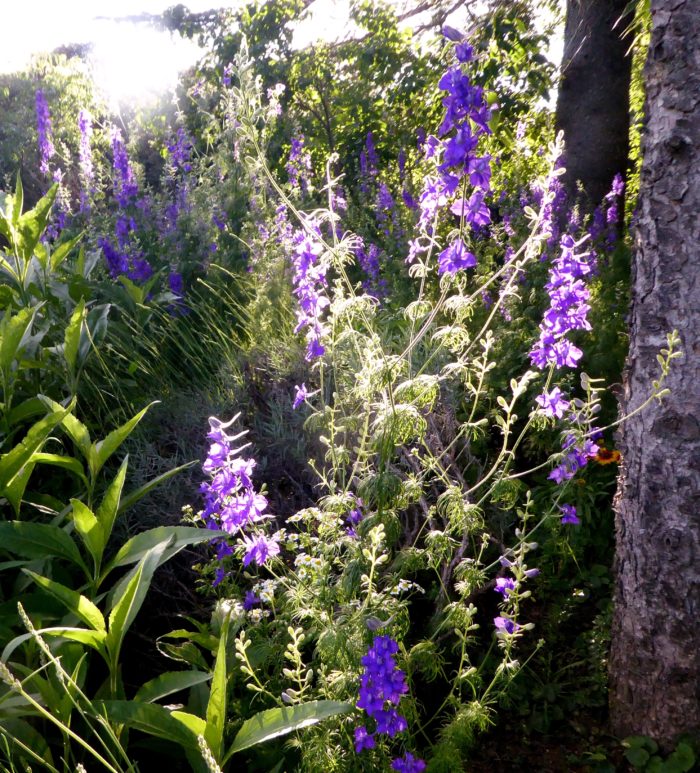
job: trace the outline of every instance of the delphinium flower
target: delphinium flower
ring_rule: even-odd
[[[569,504],[565,504],[560,506],[562,512],[561,521],[562,524],[567,524],[576,525],[580,524],[580,520],[577,515],[577,511],[575,506]]]
[[[499,616],[494,619],[494,624],[497,630],[497,634],[501,635],[506,634],[511,635],[517,632],[521,626],[516,622],[504,616]]]
[[[584,241],[575,242],[569,234],[561,238],[561,255],[554,263],[549,275],[549,281],[546,286],[550,300],[550,307],[544,316],[540,328],[540,338],[529,354],[532,364],[541,369],[553,365],[557,368],[565,367],[576,367],[583,352],[565,337],[570,331],[579,329],[588,330],[592,329],[586,317],[590,308],[587,302],[590,294],[581,278],[591,272],[586,253],[577,253],[576,250]]]
[[[411,241],[407,262],[412,262],[420,252],[426,251],[430,247],[433,225],[438,210],[443,207],[459,192],[459,197],[450,209],[467,225],[473,228],[488,225],[492,219],[484,198],[490,192],[491,160],[489,155],[477,156],[476,150],[481,136],[490,132],[488,125],[491,114],[481,87],[472,83],[461,65],[471,61],[473,54],[471,47],[463,41],[457,45],[455,52],[459,63],[445,72],[439,82],[439,87],[448,93],[441,102],[446,110],[437,134],[441,139],[430,136],[425,142],[425,156],[436,160],[438,174],[425,179],[419,202],[419,228],[423,237]],[[470,260],[463,265],[443,259],[438,268],[439,274],[450,273],[475,265]],[[465,192],[467,182],[474,190]],[[457,247],[459,255],[463,247]]]
[[[387,236],[391,235],[392,230],[396,232],[398,225],[396,207],[394,199],[386,183],[380,182],[378,188],[375,206],[375,212],[377,224],[382,231]]]
[[[292,188],[298,188],[303,195],[307,195],[312,166],[312,162],[310,154],[305,148],[305,139],[303,134],[299,134],[298,136],[292,137],[289,157],[285,168],[287,172],[289,182]]]
[[[400,773],[422,773],[426,767],[426,763],[422,760],[414,757],[410,752],[406,752],[403,758],[397,758],[392,761],[392,769]]]
[[[52,136],[52,130],[50,112],[44,93],[42,89],[37,89],[35,96],[35,102],[40,165],[40,169],[43,174],[49,176],[49,163],[55,152]]]
[[[457,238],[444,250],[438,255],[438,270],[439,274],[454,274],[460,270],[476,266],[477,262],[476,258],[466,247],[461,239]]]
[[[294,332],[306,330],[307,349],[306,354],[307,362],[324,355],[325,348],[321,342],[322,337],[326,334],[326,329],[321,319],[324,310],[331,303],[325,293],[327,286],[325,265],[321,262],[322,246],[318,241],[304,231],[298,231],[295,237],[296,245],[293,258],[294,272],[294,294],[298,297],[297,325]],[[317,226],[311,224],[308,229],[313,233],[319,233]]]
[[[121,275],[126,275],[129,270],[129,261],[127,255],[114,247],[110,241],[104,237],[98,237],[98,245],[102,251],[110,274],[112,278],[116,278]]]
[[[562,446],[564,458],[550,473],[548,477],[559,485],[574,477],[576,473],[598,454],[599,447],[592,438],[579,438],[575,432],[569,432],[564,435]]]
[[[295,386],[295,395],[292,407],[294,411],[301,405],[305,402],[308,396],[308,391],[304,382],[300,385]]]
[[[358,264],[363,271],[365,275],[362,281],[363,289],[369,294],[377,298],[381,299],[386,296],[386,281],[380,276],[380,265],[379,260],[380,248],[372,242],[366,250],[364,243],[360,242],[355,249],[355,254]]]
[[[545,415],[551,418],[562,418],[570,403],[566,400],[564,395],[559,388],[555,386],[550,392],[545,391],[540,395],[536,397],[536,402],[540,405],[541,409]]]
[[[115,126],[111,126],[110,136],[113,159],[113,174],[114,195],[121,207],[126,207],[138,195],[138,186],[129,160],[127,151],[120,130]]]
[[[92,131],[92,119],[90,113],[85,108],[79,111],[78,124],[80,134],[79,155],[79,166],[81,190],[80,195],[80,208],[81,212],[87,212],[90,208],[90,203],[93,193],[94,171],[91,143]]]
[[[512,591],[515,589],[516,585],[514,578],[504,577],[506,578],[497,578],[494,590],[500,593],[505,597]]]
[[[176,133],[166,145],[169,160],[174,170],[181,170],[186,173],[192,171],[192,156],[193,146],[191,140],[183,127],[179,127]]]
[[[399,648],[397,642],[387,636],[376,636],[367,653],[361,660],[364,670],[361,679],[357,707],[363,709],[377,723],[374,732],[369,732],[366,727],[360,726],[355,729],[355,748],[358,753],[366,748],[373,748],[375,744],[375,735],[384,734],[391,738],[407,729],[407,721],[395,709],[402,697],[408,690],[405,675],[396,665],[394,657]]]
[[[241,544],[244,548],[244,566],[254,562],[260,566],[280,552],[278,535],[270,537],[260,532],[246,535],[245,530],[269,517],[265,515],[268,500],[255,490],[252,480],[253,470],[256,465],[255,460],[242,458],[238,455],[247,445],[233,449],[232,444],[246,434],[229,435],[226,431],[237,417],[226,424],[212,416],[209,420],[210,429],[206,437],[212,442],[202,468],[211,478],[199,487],[206,505],[199,516],[208,528],[222,530],[233,536],[242,536]],[[216,540],[216,557],[220,560],[232,553],[232,547],[224,540]],[[215,582],[219,582],[224,576],[222,572],[218,572]]]

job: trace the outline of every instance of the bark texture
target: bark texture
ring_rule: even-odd
[[[577,193],[577,180],[581,183],[585,194],[581,202],[587,211],[592,211],[609,191],[614,174],[620,173],[625,177],[629,152],[629,95],[631,72],[631,56],[627,55],[631,40],[620,37],[631,19],[628,15],[621,21],[629,0],[567,0],[562,73],[556,109],[557,128],[564,131],[565,147],[564,162],[566,169],[563,182],[571,200],[581,198]]]
[[[610,705],[613,730],[621,737],[631,734],[649,735],[669,749],[678,733],[700,731],[700,341],[700,20],[700,4],[695,0],[652,0],[652,36],[645,70],[647,123],[643,140],[643,159],[633,272],[630,346],[621,408],[628,413],[643,402],[658,371],[655,355],[664,343],[666,332],[679,329],[684,357],[674,362],[668,385],[673,393],[624,424],[620,434],[623,463],[616,505],[617,554],[616,561],[616,593],[610,664]]]

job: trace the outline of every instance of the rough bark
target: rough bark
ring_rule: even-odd
[[[647,123],[643,140],[643,159],[633,272],[630,346],[622,402],[625,413],[642,404],[659,369],[654,356],[663,345],[666,333],[678,328],[685,357],[675,362],[668,383],[672,395],[629,420],[619,434],[624,461],[616,504],[616,593],[610,664],[610,705],[613,730],[621,737],[631,734],[649,735],[670,749],[678,733],[700,731],[700,341],[700,9],[698,0],[652,0],[652,36],[645,70]]]
[[[589,213],[609,191],[614,174],[620,173],[625,177],[629,152],[629,95],[631,72],[630,40],[621,38],[630,16],[621,21],[629,0],[567,0],[562,73],[556,109],[557,128],[564,131],[565,147],[564,161],[566,169],[563,182],[571,200],[579,199]],[[584,193],[582,198],[577,193],[577,182],[581,183]]]

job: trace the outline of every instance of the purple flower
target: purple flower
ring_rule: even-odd
[[[500,616],[493,619],[494,624],[497,630],[497,633],[513,634],[521,628],[517,623],[505,617]]]
[[[423,760],[416,758],[408,751],[403,758],[397,758],[392,761],[392,769],[400,773],[421,773],[426,769],[426,764]]]
[[[126,207],[136,196],[138,192],[138,187],[136,181],[120,131],[116,126],[112,126],[110,131],[112,152],[113,156],[113,164],[114,176],[113,181],[115,197],[121,207]]]
[[[394,656],[399,650],[397,642],[387,636],[376,636],[366,655],[360,660],[365,668],[361,678],[357,707],[365,710],[375,721],[377,725],[376,733],[393,737],[407,729],[407,722],[393,707],[398,705],[402,696],[408,689],[404,672],[396,667]],[[365,735],[361,733],[360,737],[364,739]],[[363,745],[362,748],[372,748]]]
[[[494,590],[500,593],[505,597],[512,591],[515,589],[516,585],[514,579],[505,577],[507,578],[497,578]]]
[[[549,393],[545,391],[540,395],[536,397],[537,404],[541,406],[542,411],[550,418],[562,418],[564,413],[569,407],[569,402],[565,399],[563,394],[559,388],[555,386]]]
[[[94,176],[91,142],[92,132],[92,120],[90,114],[87,110],[83,109],[79,112],[78,121],[78,125],[80,134],[79,159],[80,180],[81,184],[80,205],[81,211],[88,211],[90,207],[89,202],[93,192],[92,187]]]
[[[35,102],[40,163],[40,170],[45,175],[49,176],[49,162],[55,153],[55,149],[52,139],[52,130],[50,113],[46,99],[42,89],[38,89],[35,95]]]
[[[307,399],[308,395],[308,391],[304,382],[299,386],[295,386],[296,392],[292,407],[294,411]]]
[[[461,239],[457,239],[438,255],[438,273],[442,275],[447,273],[453,275],[459,270],[476,267],[477,262],[476,258],[471,252],[467,250]]]
[[[561,521],[562,524],[569,524],[576,525],[580,524],[580,520],[577,515],[576,506],[565,504],[560,506],[562,512]]]
[[[355,743],[355,751],[359,754],[365,749],[371,749],[375,748],[376,744],[373,734],[368,733],[367,729],[363,726],[355,727],[354,735]]]
[[[246,611],[248,611],[258,604],[261,604],[261,599],[256,595],[254,591],[251,590],[247,591],[243,602],[243,606]]]
[[[259,566],[264,565],[268,558],[276,556],[280,553],[280,549],[278,541],[273,538],[269,538],[262,534],[258,534],[253,537],[244,536],[243,540],[246,550],[243,560],[243,565],[247,567],[251,562],[255,562]]]

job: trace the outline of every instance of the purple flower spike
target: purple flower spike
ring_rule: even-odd
[[[278,542],[273,538],[269,538],[262,534],[258,534],[251,538],[244,535],[243,540],[246,550],[243,561],[244,566],[249,566],[251,562],[255,562],[259,566],[264,565],[268,558],[274,557],[280,553],[280,548]]]

